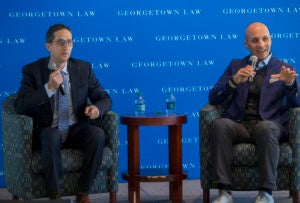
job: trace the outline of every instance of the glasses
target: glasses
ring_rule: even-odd
[[[73,41],[70,39],[67,40],[59,39],[60,40],[52,41],[62,47],[65,47],[67,45],[68,46],[72,46],[73,45]]]

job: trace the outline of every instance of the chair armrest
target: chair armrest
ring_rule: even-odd
[[[199,138],[200,136],[200,154],[201,176],[201,184],[202,188],[210,188],[210,182],[211,178],[210,169],[210,142],[211,132],[213,121],[221,116],[221,109],[218,107],[210,104],[206,104],[200,111],[199,127],[200,127],[199,131],[200,133]]]
[[[118,156],[118,146],[119,142],[118,133],[118,114],[112,111],[107,111],[102,117],[91,121],[94,125],[98,126],[103,129],[107,137],[106,138],[107,143],[108,147],[110,147],[114,154],[114,156]],[[114,153],[117,152],[116,154]],[[118,157],[113,157],[116,158]]]
[[[221,109],[218,107],[213,105],[207,104],[200,110],[199,128],[200,127],[199,131],[200,133],[199,138],[200,136],[200,152],[201,180],[201,184],[202,188],[209,188],[210,186],[210,165],[209,167],[210,159],[210,140],[212,125],[213,121],[221,116]]]
[[[200,110],[200,117],[205,120],[215,120],[217,118],[221,117],[222,109],[223,108],[215,105],[207,104]]]
[[[297,108],[291,108],[289,114],[289,142],[292,148],[292,149],[295,153],[293,154],[293,158],[296,164],[297,163],[299,167],[300,170],[300,107]]]
[[[200,130],[199,128],[200,136],[200,142],[201,146],[200,147],[201,150],[206,150],[209,145],[210,136],[211,132],[211,128],[213,121],[221,116],[221,110],[216,106],[210,104],[206,104],[200,111],[200,117],[199,124]]]
[[[33,122],[32,118],[24,115],[18,115],[15,111],[14,106],[14,102],[17,95],[11,95],[4,100],[2,106],[2,137],[4,153],[4,163],[6,174],[6,179],[9,177],[20,181],[25,174],[31,174],[27,172],[30,171],[32,151],[32,136]],[[20,179],[17,177],[20,176]]]

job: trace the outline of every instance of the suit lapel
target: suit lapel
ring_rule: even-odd
[[[76,86],[76,81],[78,81],[78,78],[77,73],[78,75],[77,66],[76,68],[70,59],[68,62],[67,70],[68,69],[69,76],[70,88],[70,92],[71,94],[73,107],[75,107],[76,103],[75,100],[76,102],[76,95],[77,95],[75,90],[73,90],[77,88],[72,88]]]

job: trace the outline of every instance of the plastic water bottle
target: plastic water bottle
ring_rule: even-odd
[[[176,100],[173,94],[174,93],[169,93],[169,97],[166,100],[166,114],[170,115],[175,114],[176,114]]]
[[[135,115],[141,115],[145,114],[145,101],[143,97],[141,92],[140,91],[137,95],[136,99],[135,100]]]

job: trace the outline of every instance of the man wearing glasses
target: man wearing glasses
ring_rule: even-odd
[[[49,27],[46,36],[46,49],[50,52],[50,57],[42,58],[24,66],[22,72],[22,79],[15,106],[16,112],[20,114],[24,114],[32,117],[34,121],[34,131],[33,140],[34,146],[42,149],[42,159],[44,171],[44,177],[48,194],[50,199],[60,199],[59,177],[62,171],[60,148],[71,148],[82,149],[84,153],[83,167],[78,184],[78,193],[76,197],[76,203],[90,203],[88,192],[96,175],[102,159],[102,153],[105,140],[103,130],[88,123],[88,119],[95,119],[102,116],[106,111],[110,110],[112,102],[108,94],[102,87],[96,78],[89,63],[81,60],[70,58],[71,52],[73,47],[72,34],[70,28],[62,24],[56,24]],[[91,105],[86,104],[89,98]]]

